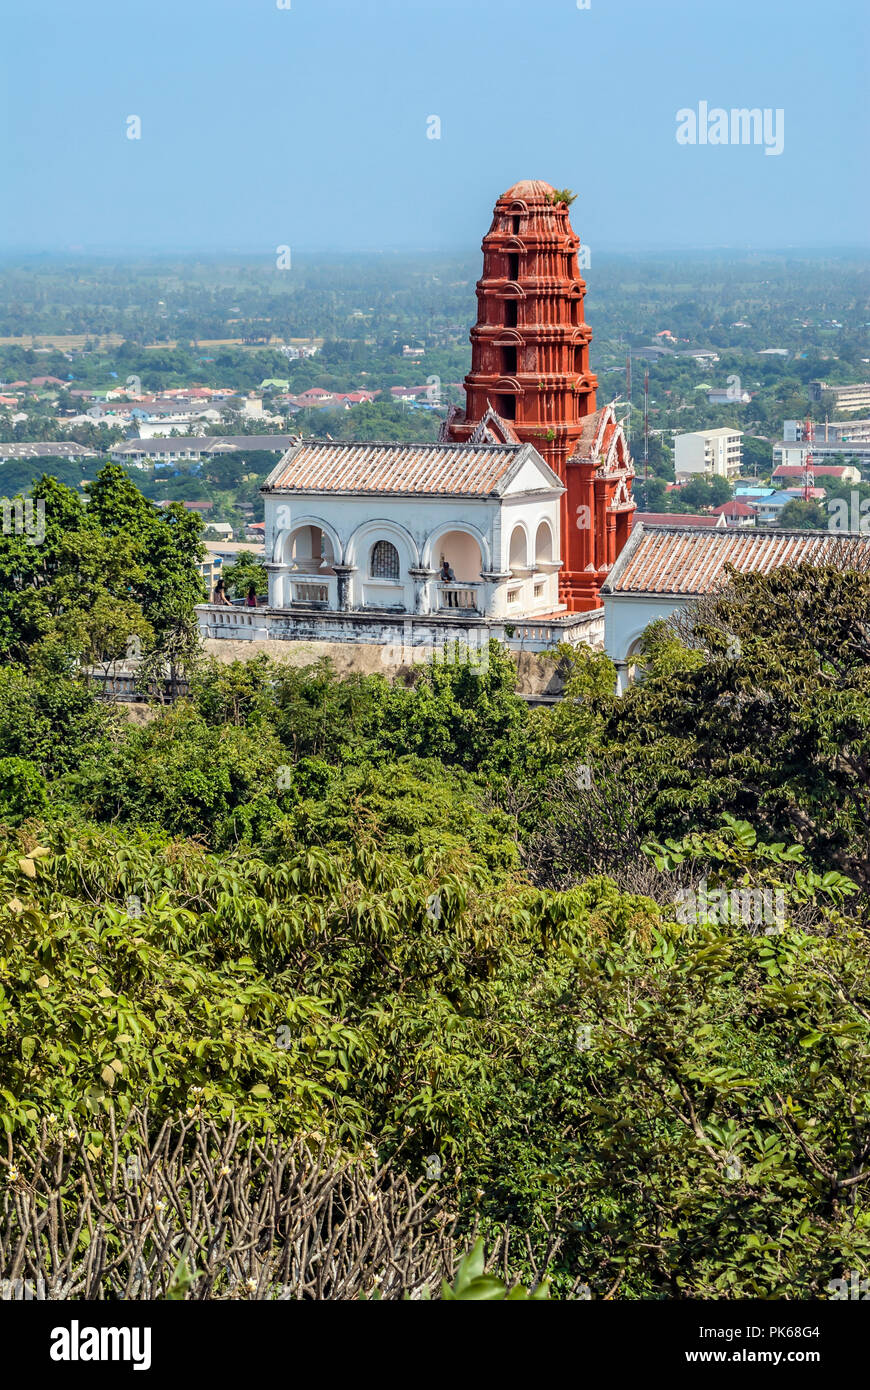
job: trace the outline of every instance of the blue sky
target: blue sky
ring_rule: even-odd
[[[868,242],[867,83],[870,13],[866,0],[727,0],[591,0],[588,10],[569,0],[319,0],[228,0],[4,0],[0,88],[0,250],[215,250],[271,253],[283,243],[298,251],[452,248],[476,251],[497,195],[520,178],[542,178],[578,193],[571,220],[591,248],[858,246]],[[761,146],[677,145],[676,112],[705,101],[711,106],[783,109],[784,153],[768,157]],[[127,139],[127,117],[141,117],[141,140]],[[441,139],[427,139],[427,117],[440,117]]]

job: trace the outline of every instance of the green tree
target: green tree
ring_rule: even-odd
[[[817,501],[795,498],[783,507],[780,517],[780,525],[785,529],[811,529],[822,530],[827,529],[829,517]]]
[[[240,552],[234,564],[227,567],[223,572],[226,589],[232,597],[245,598],[252,586],[257,595],[268,592],[268,576],[264,565],[253,559],[249,553]]]

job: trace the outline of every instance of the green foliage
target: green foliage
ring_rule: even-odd
[[[28,675],[20,666],[8,665],[0,668],[0,758],[21,757],[36,765],[44,777],[59,775],[79,766],[84,758],[105,750],[110,724],[109,712],[82,681],[73,678],[54,654],[43,652],[34,670]]]
[[[45,815],[48,810],[48,797],[46,783],[35,764],[19,757],[0,757],[0,821],[15,827],[26,819]]]
[[[93,597],[103,556],[106,588],[152,563],[132,533],[150,524],[119,478],[106,477],[98,506],[112,542],[59,494],[83,540],[78,559],[53,535],[38,588],[68,595],[16,664],[0,667],[0,1124],[25,1141],[41,1123],[101,1127],[109,1110],[148,1104],[155,1125],[180,1112],[321,1140],[333,1151],[370,1152],[417,1179],[437,1154],[439,1201],[472,1246],[444,1298],[547,1298],[538,1255],[557,1237],[552,1290],[565,1295],[582,1279],[593,1298],[824,1297],[829,1280],[870,1263],[867,1123],[870,1087],[867,909],[870,578],[834,569],[741,576],[676,622],[653,624],[644,641],[641,682],[617,700],[612,665],[602,653],[556,649],[564,700],[532,712],[516,695],[512,659],[493,643],[485,661],[421,666],[392,684],[382,674],[341,678],[327,661],[302,669],[261,657],[225,665],[204,660],[192,671],[190,696],[138,725],[110,716],[74,672],[66,646],[73,560]],[[476,1233],[495,1238],[508,1227],[530,1243],[514,1289],[486,1272]],[[155,644],[185,660],[189,636],[182,584]],[[745,907],[776,903],[774,922]]]
[[[254,734],[241,727],[211,728],[184,702],[179,702],[142,728],[134,729],[107,754],[84,763],[68,784],[70,791],[93,819],[160,826],[171,834],[202,835],[221,843],[233,840],[233,811],[275,786],[275,770],[283,760],[280,745],[262,729]]]
[[[202,596],[199,570],[201,521],[177,505],[159,510],[148,501],[118,466],[107,463],[90,486],[87,510],[78,495],[51,477],[42,477],[32,488],[33,503],[44,507],[45,537],[39,544],[26,535],[0,535],[0,654],[26,661],[42,643],[90,665],[123,656],[131,636],[147,645],[155,634],[161,639]]]
[[[805,500],[801,498],[795,498],[784,506],[780,515],[780,525],[786,529],[807,529],[824,530],[828,528],[829,520],[829,514],[814,500]]]
[[[235,563],[227,567],[223,572],[225,587],[231,597],[246,598],[252,585],[257,595],[266,593],[268,589],[268,576],[264,565],[254,560],[249,553],[240,552]]]
[[[691,829],[714,826],[726,811],[752,823],[762,834],[787,840],[797,836],[814,859],[866,883],[870,848],[870,679],[870,576],[804,567],[764,575],[735,575],[727,591],[704,602],[678,635],[672,625],[653,627],[647,635],[643,683],[632,688],[616,706],[606,726],[601,744],[618,752],[624,766],[651,788],[643,825],[650,835],[679,837]]]
[[[549,1288],[546,1279],[531,1293],[519,1284],[509,1290],[503,1279],[485,1271],[484,1240],[480,1237],[466,1256],[460,1261],[452,1287],[444,1279],[442,1286],[441,1298],[446,1301],[529,1301],[533,1300],[544,1301],[549,1298]]]

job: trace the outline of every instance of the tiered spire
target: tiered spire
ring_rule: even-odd
[[[567,201],[546,182],[525,180],[513,186],[496,202],[491,229],[483,239],[484,272],[477,286],[478,318],[471,331],[472,367],[465,380],[466,410],[451,414],[444,435],[455,441],[479,440],[481,429],[494,440],[511,437],[533,444],[569,489],[562,502],[562,598],[573,611],[599,606],[598,590],[630,528],[631,500],[617,502],[621,523],[604,524],[596,513],[615,499],[616,485],[602,489],[594,476],[597,465],[587,458],[570,465],[583,439],[600,438],[599,432],[589,430],[590,417],[596,414],[596,379],[588,367],[591,331],[584,321],[583,303],[586,287],[578,266],[579,239],[570,225]],[[630,477],[624,439],[620,451],[620,476]],[[583,462],[583,476],[572,477]],[[624,484],[619,496],[629,497]]]

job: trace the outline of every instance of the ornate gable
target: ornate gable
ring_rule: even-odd
[[[487,408],[470,437],[468,442],[472,444],[496,444],[519,443],[519,438],[508,422],[496,413],[488,401]]]

